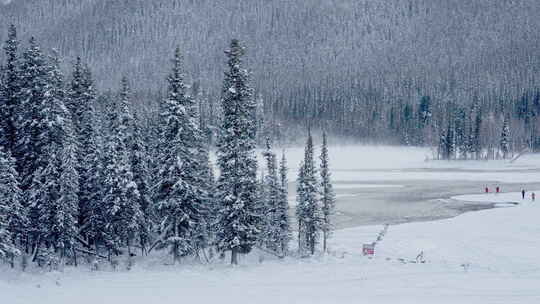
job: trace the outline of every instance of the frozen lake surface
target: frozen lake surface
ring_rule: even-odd
[[[425,161],[432,157],[430,149],[416,148],[359,146],[344,146],[342,147],[330,147],[332,174],[337,201],[337,212],[335,221],[338,228],[347,228],[361,225],[388,224],[432,220],[453,217],[467,211],[478,210],[494,207],[494,204],[487,204],[451,198],[458,195],[483,193],[485,186],[493,192],[498,185],[502,192],[520,191],[522,189],[540,189],[540,155],[526,155],[512,163],[508,160],[486,161]],[[289,158],[290,174],[289,198],[294,212],[295,198],[295,182],[297,167],[303,156],[303,149],[295,148],[286,151]]]

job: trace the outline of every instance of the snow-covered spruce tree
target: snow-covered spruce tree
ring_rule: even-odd
[[[141,195],[139,191],[139,186],[136,181],[133,171],[133,155],[132,151],[134,140],[134,118],[129,109],[130,97],[130,90],[128,78],[123,77],[121,83],[121,90],[119,96],[120,100],[119,117],[120,121],[119,126],[119,139],[124,142],[118,146],[125,150],[122,154],[120,177],[121,175],[122,187],[126,190],[124,194],[126,201],[122,211],[121,222],[124,226],[122,233],[128,249],[128,253],[131,254],[131,245],[133,240],[140,234],[144,224],[144,216],[141,210]]]
[[[79,175],[76,169],[78,167],[77,150],[77,139],[74,133],[72,118],[64,102],[66,99],[66,93],[64,89],[63,76],[60,71],[60,60],[55,50],[50,60],[51,64],[49,75],[53,89],[52,94],[53,98],[44,106],[50,109],[50,121],[56,120],[58,124],[58,133],[53,136],[59,136],[60,140],[54,156],[56,160],[58,168],[58,195],[55,208],[56,212],[53,224],[52,229],[57,235],[52,246],[59,252],[61,257],[65,257],[69,255],[75,257],[74,246],[74,239],[77,234],[78,203],[79,183]]]
[[[90,155],[86,153],[94,153],[90,149],[96,149],[93,127],[93,122],[85,119],[92,119],[92,113],[88,113],[92,108],[92,103],[95,97],[92,87],[92,79],[84,80],[84,68],[80,57],[78,57],[73,68],[72,77],[66,101],[66,105],[71,114],[73,123],[74,135],[77,140],[77,147],[78,167],[76,168],[79,175],[80,183],[79,202],[78,211],[79,209],[78,223],[81,230],[81,235],[85,235],[84,227],[87,223],[87,219],[90,213],[89,206],[89,200],[90,192],[97,189],[89,189],[93,184],[87,184],[89,176],[88,171],[91,171],[92,164],[88,161]]]
[[[257,163],[255,154],[256,140],[255,103],[253,99],[253,91],[249,84],[249,72],[243,68],[241,59],[245,52],[238,40],[232,40],[230,47],[226,52],[228,58],[221,100],[223,115],[222,125],[219,133],[217,155],[217,162],[220,169],[220,175],[217,182],[216,200],[219,205],[217,241],[218,248],[223,251],[231,251],[231,264],[238,264],[238,253],[249,253],[258,240],[261,216],[256,213],[258,195],[257,190]]]
[[[257,229],[259,230],[259,234],[256,246],[263,247],[267,247],[269,241],[270,233],[269,229],[271,229],[270,225],[272,221],[271,217],[267,216],[270,212],[270,206],[268,203],[269,192],[266,183],[266,173],[265,168],[261,168],[258,179],[257,186],[257,192],[256,204],[254,209],[254,213],[261,216],[261,220],[258,224]]]
[[[501,133],[500,145],[500,149],[503,155],[503,159],[507,158],[510,151],[510,136],[509,119],[509,115],[505,115],[505,116]]]
[[[15,146],[17,129],[15,115],[18,101],[19,83],[20,74],[18,52],[19,46],[19,42],[17,38],[17,31],[15,25],[10,25],[8,32],[8,38],[4,44],[4,48],[6,61],[3,72],[1,76],[2,81],[0,85],[0,121],[3,131],[0,140],[1,140],[0,144],[7,150],[12,151]]]
[[[329,158],[326,132],[323,132],[323,141],[321,150],[320,161],[321,189],[321,205],[323,218],[322,219],[323,247],[323,252],[327,252],[327,241],[331,234],[333,227],[333,223],[331,222],[331,218],[334,214],[335,210],[335,196],[332,185],[331,179],[331,175],[329,167]]]
[[[296,182],[296,203],[297,203],[295,212],[297,219],[298,224],[297,229],[298,252],[302,255],[306,252],[306,232],[304,223],[302,218],[300,218],[301,215],[304,216],[305,206],[299,206],[300,202],[304,200],[304,195],[305,197],[304,190],[305,185],[304,178],[304,162],[302,161],[299,166],[298,176]]]
[[[265,205],[264,209],[265,227],[263,232],[263,236],[266,248],[277,253],[280,253],[280,236],[280,219],[279,208],[281,188],[279,183],[277,162],[275,153],[272,150],[269,137],[266,140],[266,149],[263,153],[266,163],[266,174],[264,175],[263,184],[265,192],[263,204]]]
[[[276,213],[277,224],[279,228],[278,237],[278,248],[281,256],[286,255],[288,251],[288,247],[291,237],[291,231],[289,215],[288,188],[288,182],[287,173],[288,171],[286,158],[284,153],[283,153],[279,168],[279,192],[278,203]]]
[[[77,170],[79,177],[79,188],[78,223],[80,234],[91,243],[95,243],[98,235],[100,225],[96,224],[95,222],[99,216],[97,212],[101,209],[97,205],[102,203],[100,197],[100,193],[101,182],[99,178],[101,171],[100,150],[98,130],[96,126],[96,114],[94,104],[96,96],[92,75],[90,69],[82,64],[81,58],[77,58],[72,74],[72,78],[69,89],[66,103],[71,113],[74,128],[74,134],[77,145],[76,144],[78,163]]]
[[[77,162],[75,152],[75,140],[73,135],[71,117],[64,103],[65,93],[57,55],[50,59],[43,98],[37,112],[38,116],[34,118],[34,124],[40,132],[38,139],[39,153],[36,158],[36,169],[33,173],[33,178],[28,192],[28,196],[31,203],[31,223],[34,234],[33,243],[34,261],[39,256],[42,245],[49,251],[58,253],[62,257],[73,253],[73,241],[77,231],[76,223],[78,198],[78,175],[75,169]]]
[[[158,231],[160,235],[159,248],[168,248],[176,264],[182,257],[195,253],[200,240],[201,227],[205,226],[202,214],[205,201],[207,195],[204,185],[204,168],[207,164],[202,164],[201,147],[203,140],[198,125],[194,100],[188,93],[184,80],[182,56],[178,47],[172,61],[173,67],[168,79],[168,94],[160,106],[160,130],[158,163],[159,169],[155,185],[154,196],[160,221]]]
[[[296,214],[299,225],[298,237],[299,243],[299,250],[301,254],[314,254],[316,246],[319,241],[320,234],[322,226],[322,219],[320,203],[320,195],[319,184],[317,178],[317,170],[315,166],[313,142],[311,134],[309,132],[307,143],[305,149],[304,159],[301,166],[297,182],[297,201]]]
[[[103,234],[104,240],[110,259],[112,254],[119,254],[122,246],[127,245],[129,255],[131,252],[131,244],[138,231],[142,216],[139,204],[140,198],[137,186],[133,180],[133,175],[130,160],[130,155],[127,144],[131,137],[130,122],[131,116],[128,109],[129,95],[129,87],[127,79],[123,77],[119,96],[120,102],[112,101],[108,110],[109,130],[105,145],[104,160],[103,186],[104,194],[103,193],[105,225]]]
[[[10,259],[11,267],[14,266],[13,261],[14,257],[23,249],[28,221],[26,211],[22,205],[22,194],[19,187],[17,171],[15,169],[15,162],[8,151],[6,152],[0,148],[0,258],[6,258]]]

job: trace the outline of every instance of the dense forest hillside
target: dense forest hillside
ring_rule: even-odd
[[[256,91],[261,97],[267,123],[273,123],[272,135],[278,139],[308,125],[325,128],[337,135],[363,140],[402,144],[437,145],[441,136],[463,111],[465,120],[474,120],[473,111],[481,111],[483,120],[494,125],[482,133],[498,133],[491,145],[497,144],[506,113],[516,146],[534,145],[540,107],[535,102],[540,66],[538,51],[540,44],[540,2],[535,0],[460,0],[440,1],[418,0],[351,0],[277,1],[159,0],[100,1],[16,0],[0,7],[0,40],[4,42],[10,22],[17,26],[23,42],[33,35],[44,48],[57,48],[67,69],[79,55],[91,66],[99,89],[113,89],[124,74],[129,76],[136,91],[149,109],[153,109],[158,95],[163,92],[169,56],[177,44],[182,50],[192,83],[205,91],[209,100],[216,100],[220,93],[224,63],[223,50],[231,38],[239,38],[248,48],[247,58]]]

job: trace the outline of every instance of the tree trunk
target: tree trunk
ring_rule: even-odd
[[[233,247],[235,248],[232,248],[231,253],[231,265],[237,265],[238,263],[238,251],[237,247]]]
[[[325,231],[323,231],[323,252],[326,253],[327,249],[326,251],[327,247],[327,232]]]
[[[302,240],[302,234],[301,223],[299,220],[298,227],[298,252],[299,250],[300,254],[304,254],[301,252],[303,251]]]
[[[311,255],[314,255],[315,249],[315,239],[314,235],[315,231],[312,231],[311,235],[310,236],[310,241],[309,243],[310,247]]]
[[[141,256],[147,255],[145,254],[146,252],[146,238],[142,236],[140,236],[141,253]]]
[[[178,245],[176,241],[175,242],[173,246],[173,264],[176,265],[176,264],[179,260],[178,247]]]
[[[33,256],[32,257],[32,262],[35,262],[39,253],[39,251],[41,243],[41,236],[38,236],[37,240],[32,251]]]

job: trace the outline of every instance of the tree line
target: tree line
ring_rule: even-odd
[[[81,55],[97,75],[96,86],[102,90],[115,88],[122,75],[131,75],[134,107],[144,119],[155,120],[161,99],[166,93],[166,86],[160,81],[168,72],[168,52],[179,44],[185,49],[186,63],[195,95],[212,102],[219,100],[223,66],[220,51],[231,35],[239,37],[252,51],[244,58],[254,72],[255,95],[264,97],[259,100],[269,135],[277,143],[287,143],[305,137],[305,128],[324,129],[333,136],[355,141],[401,145],[417,145],[438,147],[440,137],[453,138],[448,132],[464,118],[474,121],[478,112],[481,116],[480,133],[481,158],[502,153],[498,148],[502,126],[507,115],[510,134],[510,150],[539,149],[538,87],[540,37],[539,0],[456,0],[452,1],[394,0],[233,1],[205,0],[196,1],[168,0],[97,1],[17,0],[1,7],[0,18],[17,24],[25,40],[34,34],[46,47],[56,47],[68,62]],[[215,104],[204,113],[214,137],[218,126],[219,106]],[[429,102],[430,126],[425,126],[425,104]],[[0,23],[0,39],[5,40],[4,35],[7,23]],[[257,142],[262,146],[266,135]],[[64,72],[70,67],[64,62]]]
[[[176,47],[166,80],[167,92],[159,104],[159,113],[154,121],[144,120],[133,108],[133,96],[129,79],[122,78],[118,91],[100,93],[96,90],[91,68],[78,57],[67,80],[61,72],[61,60],[56,52],[47,55],[32,37],[24,49],[17,36],[17,27],[11,26],[3,48],[6,59],[0,73],[0,122],[2,130],[0,141],[0,258],[14,266],[18,264],[24,269],[32,263],[42,266],[78,265],[85,261],[107,260],[117,266],[119,256],[125,256],[129,269],[136,254],[147,255],[154,250],[166,250],[175,263],[189,257],[207,258],[212,254],[230,252],[232,264],[238,264],[238,255],[249,253],[256,247],[282,257],[290,253],[292,233],[288,197],[287,163],[284,152],[279,163],[270,138],[265,139],[263,174],[260,179],[256,156],[258,126],[257,103],[249,74],[242,59],[246,49],[233,39],[226,51],[227,62],[219,105],[220,120],[214,133],[219,174],[216,178],[210,159],[211,148],[206,130],[208,122],[203,99],[192,95],[188,84],[181,49]],[[324,135],[319,176],[313,157],[313,143],[310,134],[299,179],[297,217],[299,224],[300,253],[309,255],[314,253],[322,232],[324,252],[332,228],[331,221],[335,202],[330,177],[327,141]]]

